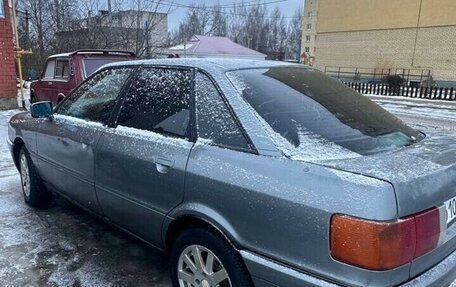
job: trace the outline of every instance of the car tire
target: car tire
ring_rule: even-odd
[[[197,226],[183,231],[174,242],[172,248],[170,258],[171,278],[174,287],[198,286],[211,287],[224,287],[228,286],[233,287],[241,286],[246,287],[252,287],[253,283],[240,255],[222,235],[207,228]],[[210,265],[208,262],[214,262]],[[200,257],[200,260],[195,259]]]
[[[20,151],[19,156],[19,167],[20,171],[21,183],[24,199],[27,204],[33,207],[40,207],[38,208],[46,207],[52,198],[52,194],[45,187],[36,169],[26,148],[23,146]]]

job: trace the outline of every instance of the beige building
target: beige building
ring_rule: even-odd
[[[306,54],[302,61],[308,64],[313,64],[314,58],[316,51],[315,42],[317,38],[317,30],[316,30],[318,11],[318,0],[307,0],[305,2],[303,19],[302,40],[301,52]]]
[[[450,81],[456,81],[456,0],[318,0],[318,21],[316,28],[318,38],[315,44],[316,48],[316,66],[323,70],[329,66],[381,69],[397,68],[430,70],[435,80]]]
[[[60,31],[56,33],[58,41],[63,44],[62,50],[73,51],[71,50],[92,48],[129,50],[134,52],[140,57],[144,57],[149,58],[158,51],[164,48],[167,42],[168,19],[166,13],[139,11],[132,10],[112,12],[101,10],[98,15],[73,21],[69,30],[65,31]]]

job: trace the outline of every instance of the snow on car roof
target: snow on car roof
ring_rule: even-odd
[[[65,57],[71,57],[72,53],[62,53],[60,54],[55,54],[48,57],[50,58]]]
[[[310,67],[300,64],[276,61],[246,59],[212,58],[172,58],[170,59],[161,59],[139,60],[111,63],[104,66],[101,68],[110,67],[115,67],[125,65],[157,65],[191,67],[199,68],[204,70],[221,72],[249,68],[253,68],[276,67],[281,66]]]

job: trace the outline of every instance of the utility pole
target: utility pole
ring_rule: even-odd
[[[26,34],[26,48],[30,48],[30,39],[29,26],[29,22],[30,18],[28,10],[25,11],[26,28],[25,32]]]
[[[151,58],[151,54],[150,39],[150,29],[149,27],[150,23],[151,22],[147,21],[145,23],[145,32],[144,34],[145,40],[146,58],[149,59]]]
[[[13,27],[13,31],[15,39],[15,49],[18,68],[19,77],[20,85],[20,89],[22,106],[25,110],[25,104],[23,86],[22,66],[21,59],[23,55],[33,53],[30,51],[26,51],[20,48],[18,30],[17,31],[16,9],[15,0],[11,0],[12,8]]]

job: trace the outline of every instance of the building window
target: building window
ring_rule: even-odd
[[[311,38],[311,36],[307,35],[306,38],[306,42],[310,42]]]
[[[307,24],[307,30],[311,30],[312,26],[312,24]]]
[[[309,53],[310,51],[310,47],[305,47],[305,52]]]
[[[308,12],[308,17],[311,17],[312,16],[312,12],[310,12],[312,11]]]
[[[314,53],[316,53],[317,48],[315,46],[314,49]]]

